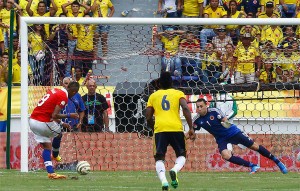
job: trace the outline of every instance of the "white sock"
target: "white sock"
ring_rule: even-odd
[[[156,161],[156,171],[159,178],[162,183],[166,183],[167,181],[165,171],[166,171],[164,163],[165,162],[161,160],[157,160],[159,161]]]
[[[170,170],[172,170],[176,172],[176,173],[180,171],[183,167],[185,165],[186,159],[184,156],[180,156],[176,159],[174,167]]]

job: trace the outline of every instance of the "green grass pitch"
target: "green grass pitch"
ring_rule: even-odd
[[[59,191],[123,191],[139,191],[143,190],[156,191],[161,190],[161,186],[159,180],[156,175],[155,171],[117,171],[113,172],[101,171],[92,172],[87,175],[80,175],[75,172],[61,171],[57,173],[66,174],[69,178],[66,180],[49,180],[45,171],[41,171],[24,173],[14,170],[8,170],[0,169],[0,190],[7,191],[48,191],[52,190]],[[278,172],[260,172],[251,175],[246,172],[203,172],[199,173],[191,172],[181,172],[178,174],[179,182],[179,186],[176,191],[229,191],[262,191],[266,190],[271,191],[275,190],[298,191],[300,190],[300,174],[298,173],[292,172],[285,175]],[[78,177],[77,180],[70,177]],[[168,174],[167,172],[167,177],[170,181]]]

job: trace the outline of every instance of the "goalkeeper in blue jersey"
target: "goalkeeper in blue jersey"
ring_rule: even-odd
[[[252,174],[256,172],[260,168],[259,165],[252,163],[241,158],[237,156],[232,155],[231,148],[228,148],[228,145],[233,144],[241,144],[248,148],[258,152],[263,156],[275,162],[280,169],[283,174],[289,173],[284,164],[267,150],[265,147],[256,143],[235,125],[230,123],[227,118],[222,112],[222,111],[216,108],[208,108],[206,99],[201,98],[196,101],[197,113],[193,120],[195,130],[200,130],[200,128],[204,128],[206,130],[215,137],[222,158],[232,163],[243,166],[250,167],[251,169],[250,173]]]

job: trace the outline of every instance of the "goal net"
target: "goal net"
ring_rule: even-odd
[[[25,171],[44,168],[41,154],[42,150],[35,141],[28,127],[28,117],[38,101],[48,89],[61,85],[64,77],[69,76],[81,83],[80,94],[85,95],[88,91],[85,85],[86,79],[94,79],[97,84],[97,92],[102,94],[108,103],[109,125],[110,132],[64,132],[60,153],[64,162],[55,164],[57,169],[73,170],[78,161],[87,160],[91,165],[92,170],[153,170],[154,163],[152,149],[152,130],[148,128],[145,118],[145,112],[148,96],[158,88],[157,79],[162,71],[172,72],[173,85],[184,92],[192,115],[196,114],[195,100],[203,97],[214,107],[218,107],[234,113],[233,122],[258,143],[264,145],[283,161],[291,171],[296,171],[300,164],[294,159],[300,150],[299,101],[299,42],[297,38],[300,34],[298,30],[299,20],[289,19],[289,25],[282,19],[216,19],[112,18],[27,18],[21,17],[22,87],[21,171]],[[221,158],[213,137],[203,130],[199,130],[196,142],[188,142],[186,171],[246,171],[247,169],[230,164]],[[259,164],[264,171],[276,171],[278,166],[250,150],[235,146],[233,150],[236,154]],[[45,23],[50,25],[49,36],[39,41],[40,37],[36,31],[44,27]],[[166,158],[166,165],[172,165],[176,158],[170,151]],[[77,37],[69,41],[65,33],[77,30]],[[181,112],[184,129],[188,127]],[[32,71],[28,74],[28,62]],[[233,100],[238,108],[233,107]],[[107,28],[103,32],[100,28]]]

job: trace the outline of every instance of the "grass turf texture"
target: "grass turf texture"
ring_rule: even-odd
[[[0,190],[11,191],[30,191],[34,190],[39,191],[53,190],[72,191],[91,191],[95,190],[102,191],[111,190],[109,191],[124,190],[128,191],[149,190],[161,190],[161,185],[154,171],[145,172],[141,171],[128,172],[130,171],[118,171],[112,172],[102,171],[91,172],[87,175],[80,175],[74,172],[70,172],[64,171],[59,173],[69,176],[67,180],[52,180],[48,179],[46,172],[42,171],[23,173],[13,170],[0,169]],[[265,190],[271,191],[276,190],[300,191],[299,173],[295,173],[295,172],[284,175],[279,172],[260,172],[250,175],[246,172],[214,172],[204,173],[178,172],[179,186],[176,191],[186,190],[203,191],[237,190],[241,191],[254,190],[260,191]],[[167,172],[167,177],[170,183],[170,179]],[[72,177],[78,177],[78,179]]]

